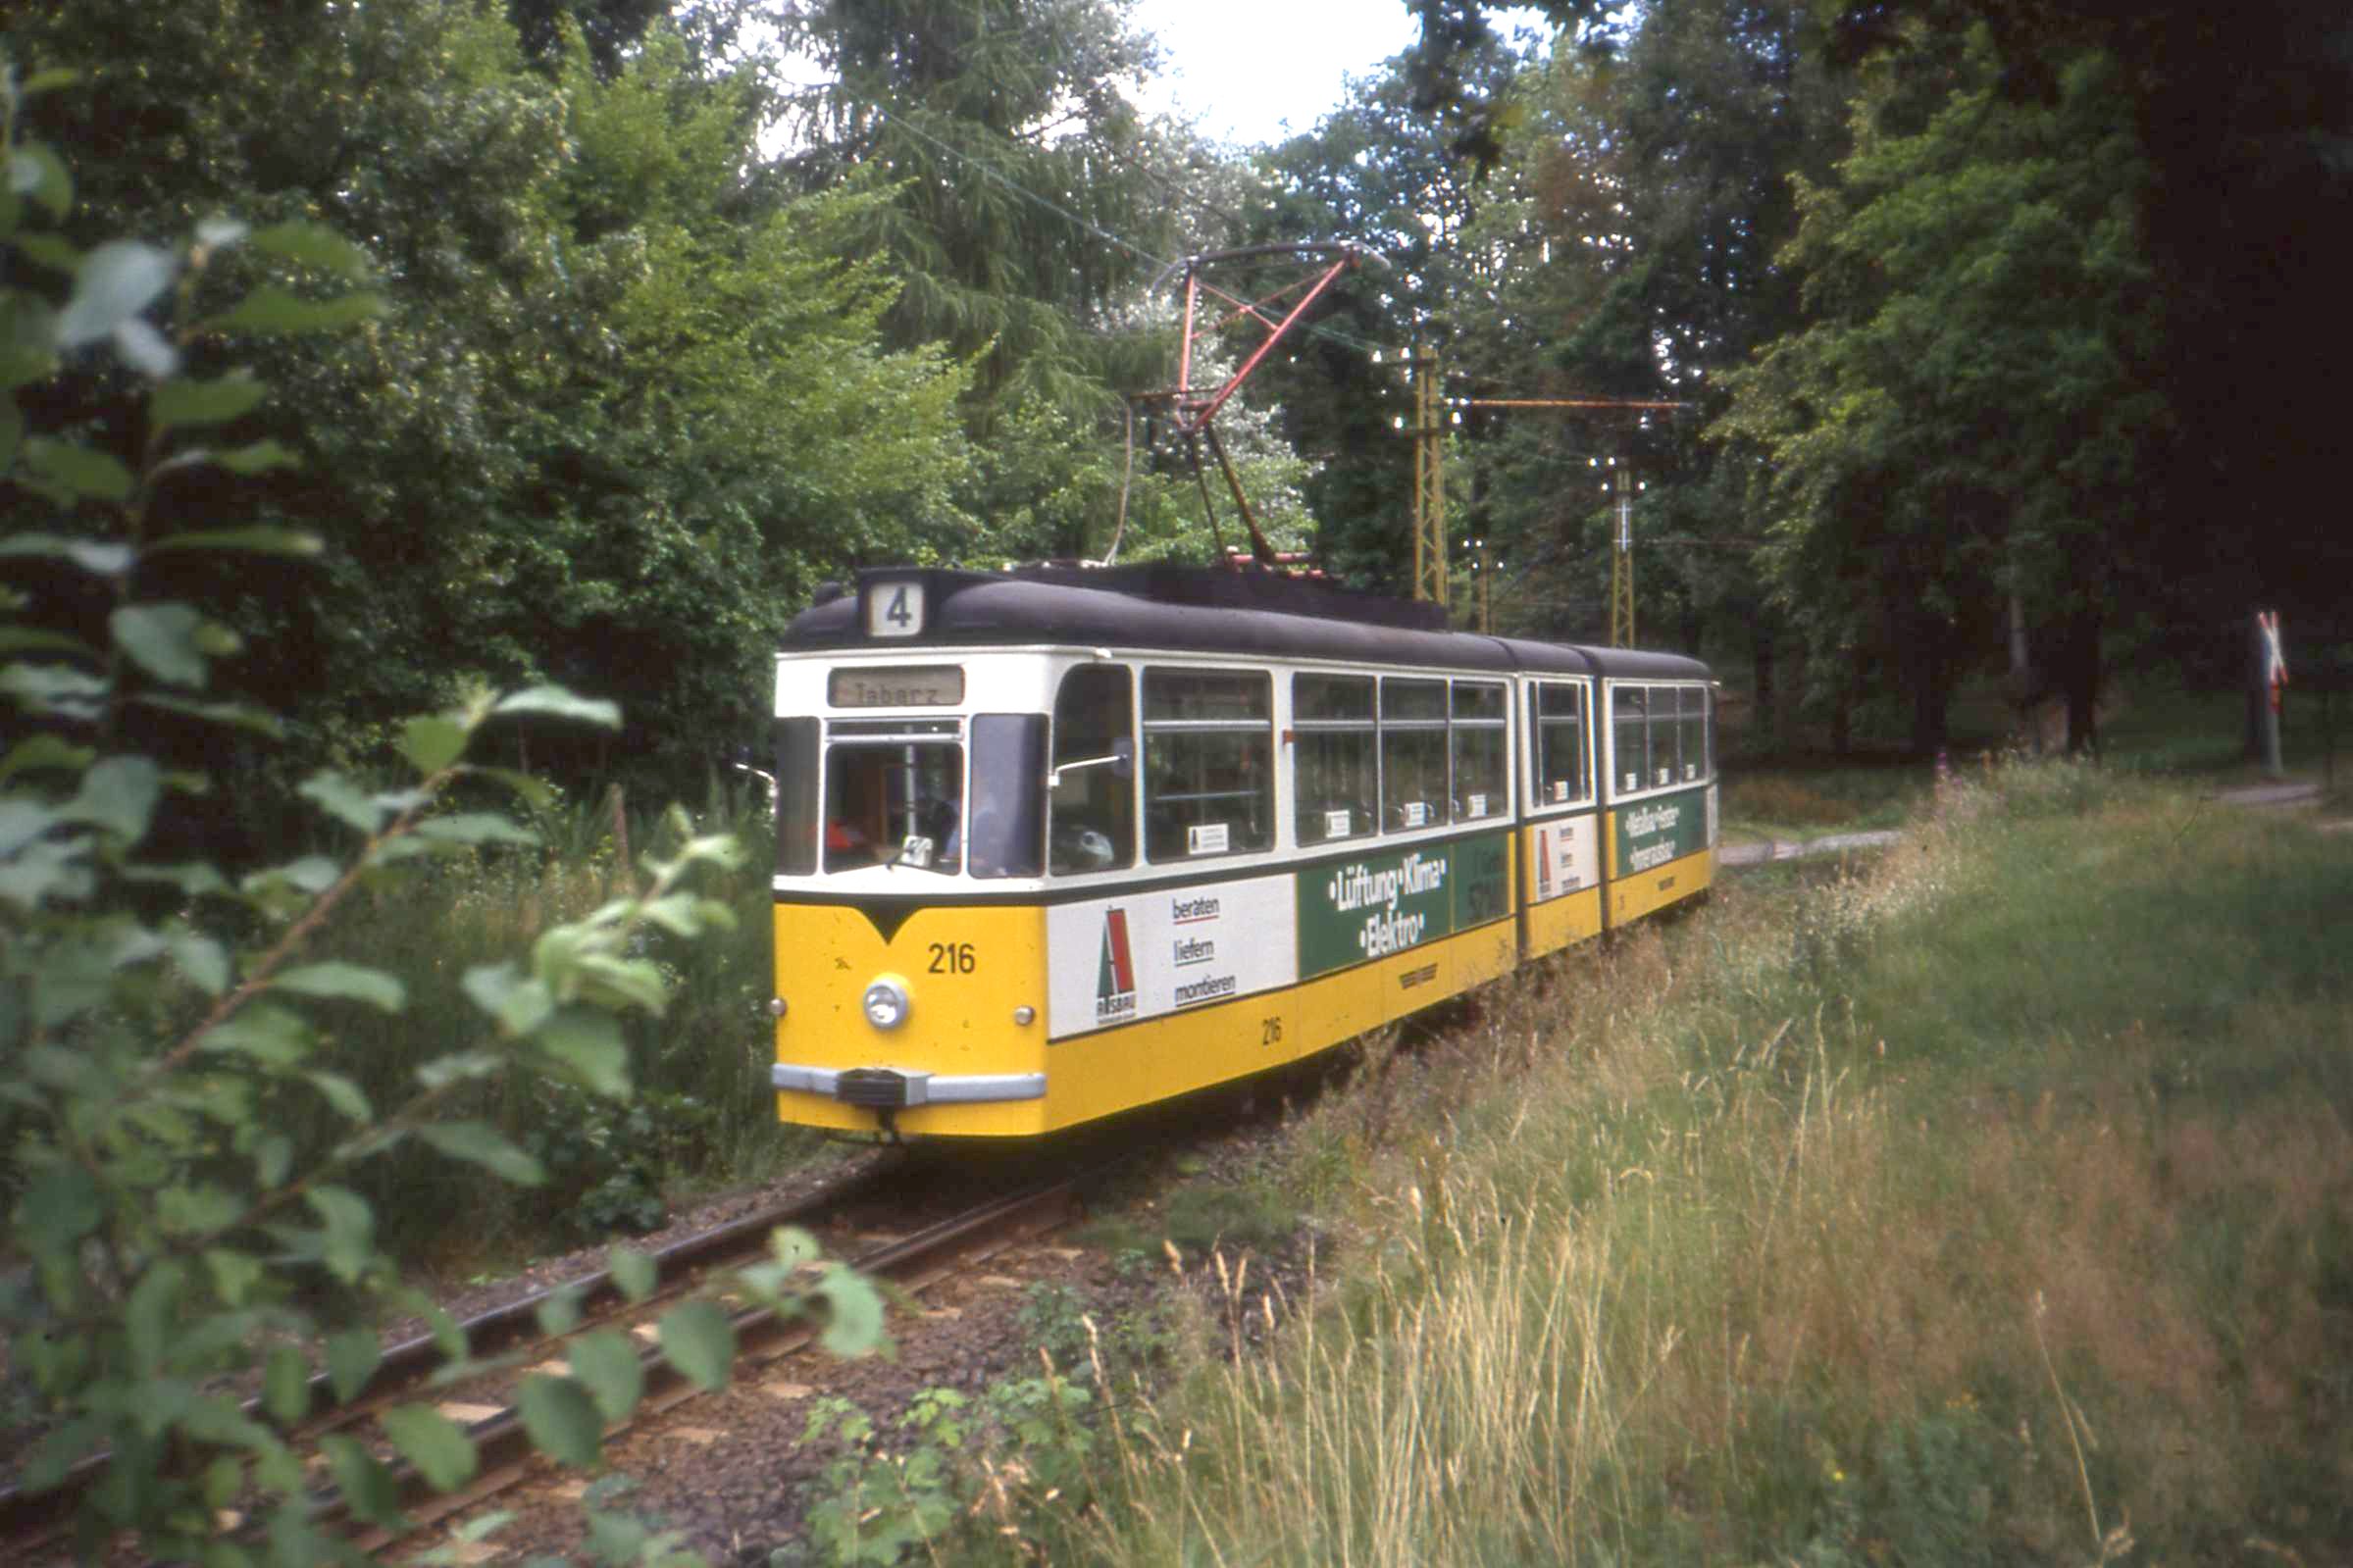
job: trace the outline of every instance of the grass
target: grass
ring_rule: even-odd
[[[710,1185],[742,1182],[813,1151],[815,1140],[779,1132],[767,1081],[772,905],[765,816],[715,802],[702,826],[733,830],[746,846],[742,866],[727,878],[706,878],[701,889],[735,908],[737,929],[690,942],[649,931],[643,948],[670,981],[671,1000],[662,1018],[632,1017],[625,1026],[639,1097],[619,1106],[565,1086],[516,1075],[493,1081],[452,1113],[488,1119],[538,1156],[550,1175],[541,1188],[513,1188],[413,1143],[370,1163],[359,1184],[375,1203],[382,1237],[397,1255],[460,1276],[525,1256],[661,1224],[669,1199]],[[388,1018],[350,1008],[334,1021],[338,1059],[381,1111],[407,1098],[423,1062],[485,1038],[487,1023],[459,988],[464,972],[477,965],[524,955],[547,928],[588,914],[623,885],[621,842],[608,805],[551,815],[537,825],[546,848],[436,862],[426,876],[356,901],[328,929],[320,953],[383,966],[409,982],[408,1009]],[[313,1098],[296,1096],[283,1109],[282,1126],[306,1146],[326,1146],[341,1130]],[[624,815],[631,858],[654,846],[655,819]],[[446,1217],[461,1212],[468,1224],[452,1229]]]
[[[2353,910],[2353,843],[2106,772],[2057,765],[1966,771],[1899,849],[1864,872],[1730,884],[1710,912],[1504,987],[1477,1028],[1439,1049],[1392,1056],[1377,1079],[1307,1113],[1291,1155],[1333,1196],[1318,1230],[1354,1239],[1322,1270],[1317,1309],[1265,1294],[1227,1307],[1283,1324],[1270,1354],[1217,1357],[1117,1420],[1095,1512],[1064,1524],[1068,1555],[1112,1563],[1947,1562],[2205,1560],[2221,1555],[2333,1561],[2353,1535],[2353,985],[2340,943]]]

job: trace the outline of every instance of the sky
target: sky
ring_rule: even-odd
[[[1196,119],[1206,135],[1240,144],[1267,142],[1309,129],[1343,99],[1346,75],[1368,76],[1378,63],[1414,43],[1419,29],[1402,0],[1137,0],[1133,16],[1141,28],[1159,37],[1165,60],[1164,78],[1146,87],[1145,106]]]

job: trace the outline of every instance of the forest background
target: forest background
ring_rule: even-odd
[[[180,740],[231,775],[198,831],[219,853],[279,849],[292,780],[382,756],[396,721],[467,690],[551,681],[621,701],[627,729],[588,739],[519,730],[516,760],[583,788],[614,779],[689,796],[762,730],[773,640],[821,582],[869,564],[1210,556],[1218,546],[1180,448],[1133,400],[1173,379],[1172,258],[1226,246],[1348,238],[1389,258],[1348,276],[1248,391],[1227,435],[1271,532],[1363,585],[1404,587],[1411,563],[1410,343],[1438,353],[1450,398],[1673,402],[1646,418],[1462,406],[1449,418],[1453,531],[1485,541],[1498,630],[1591,641],[1607,629],[1608,464],[1635,467],[1641,637],[1744,671],[1764,711],[1932,750],[1963,681],[2003,675],[2019,700],[2066,699],[2072,744],[2094,743],[2104,676],[2123,665],[2233,681],[2252,607],[2341,647],[2352,544],[2326,500],[2344,445],[2326,382],[2346,349],[2335,234],[2353,231],[2353,24],[2338,7],[1999,0],[1552,2],[1550,37],[1505,36],[1476,0],[1412,0],[1422,37],[1310,131],[1270,148],[1227,148],[1136,107],[1155,47],[1120,0],[376,0],[16,3],[0,8],[12,59],[80,76],[24,106],[25,130],[71,159],[77,240],[181,233],[206,215],[320,222],[365,248],[382,309],[356,331],[246,355],[281,395],[230,433],[286,442],[304,461],[255,477],[189,469],[157,489],[151,531],[263,524],[323,536],[320,560],[190,561],[170,591],[212,606],[243,638],[222,681],[290,718],[290,743],[225,760],[209,728]],[[129,372],[94,353],[26,398],[23,428],[134,455]],[[106,612],[44,580],[32,613],[78,631]],[[47,527],[48,504],[11,486],[0,532]]]

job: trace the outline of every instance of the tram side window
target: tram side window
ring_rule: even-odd
[[[824,865],[829,874],[882,863],[952,875],[961,865],[962,747],[951,741],[837,742],[827,749]]]
[[[1709,747],[1709,693],[1705,687],[1687,686],[1680,689],[1680,718],[1682,780],[1694,781],[1712,774],[1712,759]]]
[[[1677,782],[1681,778],[1678,689],[1670,686],[1654,686],[1649,689],[1649,772],[1644,783],[1652,786],[1663,786]]]
[[[1148,668],[1144,674],[1146,854],[1154,862],[1267,849],[1273,845],[1271,682],[1264,673]]]
[[[1446,682],[1384,678],[1381,683],[1381,745],[1384,828],[1393,831],[1442,825],[1450,821],[1447,728],[1448,690]]]
[[[1499,683],[1457,683],[1453,688],[1453,725],[1451,731],[1454,814],[1458,820],[1475,820],[1502,815],[1508,810],[1506,706],[1505,688]]]
[[[1537,790],[1540,804],[1555,805],[1583,799],[1591,792],[1587,778],[1582,688],[1574,684],[1546,683],[1538,688],[1536,707]]]
[[[1612,726],[1612,758],[1619,791],[1628,793],[1648,785],[1647,738],[1647,688],[1620,684],[1611,689],[1610,697]]]
[[[776,810],[777,873],[788,876],[807,876],[816,873],[821,822],[818,804],[819,724],[815,718],[786,718],[776,721]]]
[[[1366,678],[1301,674],[1294,677],[1293,697],[1296,835],[1301,844],[1314,844],[1372,833],[1378,831],[1378,749],[1373,680]]]
[[[1135,859],[1135,742],[1131,674],[1124,666],[1093,665],[1075,668],[1066,675],[1057,693],[1053,718],[1053,785],[1049,791],[1049,867],[1056,876],[1128,867]]]
[[[982,714],[972,720],[971,812],[963,835],[969,873],[976,878],[1037,877],[1043,869],[1041,841],[1044,825],[1040,782],[1045,775],[1046,720],[1037,714]]]

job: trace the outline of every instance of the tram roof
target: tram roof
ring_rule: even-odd
[[[875,569],[859,573],[855,583],[795,617],[779,643],[785,651],[1055,643],[1157,651],[1204,652],[1258,657],[1443,667],[1500,673],[1555,673],[1705,680],[1706,666],[1679,655],[1583,647],[1449,631],[1439,605],[1375,596],[1325,582],[1254,571],[1155,565],[1107,569],[1043,566],[994,573],[930,568]],[[868,594],[904,584],[922,586],[927,622],[915,637],[870,637],[862,608]]]

